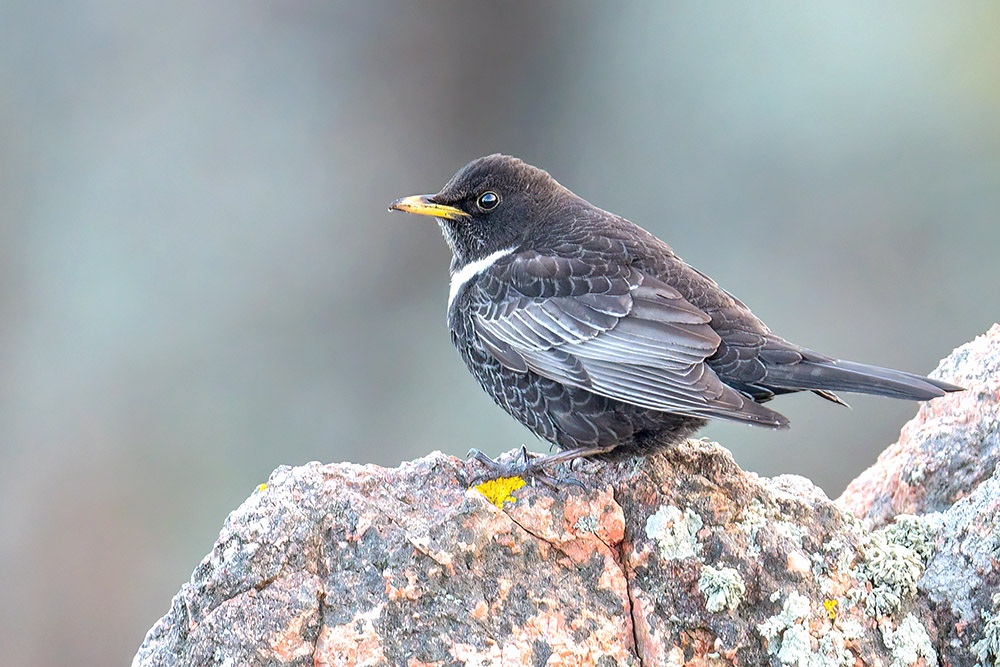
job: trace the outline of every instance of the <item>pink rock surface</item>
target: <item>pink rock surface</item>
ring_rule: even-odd
[[[801,478],[762,479],[739,469],[725,450],[712,443],[690,440],[666,456],[576,473],[588,482],[589,490],[522,487],[501,511],[463,481],[474,465],[438,453],[391,470],[372,466],[314,464],[280,469],[229,518],[214,549],[175,598],[169,613],[151,630],[134,664],[503,665],[767,664],[783,647],[783,635],[791,630],[808,639],[804,650],[820,654],[824,636],[867,665],[888,655],[877,639],[877,621],[859,605],[847,610],[846,595],[868,585],[851,576],[850,568],[863,559],[864,529]],[[770,643],[757,627],[778,614],[793,594],[806,602],[808,612],[778,628]],[[722,609],[707,609],[708,595],[728,595],[705,577],[706,568],[729,573],[739,582]],[[843,598],[838,622],[829,618],[823,601]],[[865,631],[856,638],[841,627],[849,620]]]
[[[967,389],[922,404],[916,417],[903,427],[899,440],[880,455],[876,463],[849,485],[837,502],[874,526],[883,525],[900,513],[916,514],[944,510],[972,492],[980,483],[991,476],[1000,459],[1000,325],[996,324],[985,334],[958,348],[939,364],[932,377],[955,383]]]
[[[971,389],[925,406],[895,450],[836,504],[804,478],[789,475],[768,479],[740,470],[726,450],[708,441],[689,440],[658,456],[616,464],[589,464],[572,473],[587,489],[522,486],[499,508],[467,483],[480,466],[436,453],[393,469],[347,464],[281,467],[228,518],[214,547],[175,597],[167,614],[150,630],[132,665],[388,665],[449,667],[459,665],[873,666],[994,664],[1000,654],[1000,601],[990,597],[998,588],[1000,478],[994,476],[996,389],[993,364],[1000,346],[1000,326],[943,361],[939,375]],[[872,531],[866,520],[882,525],[899,507],[915,513],[938,507],[941,513],[901,519],[885,529]],[[963,476],[953,484],[949,471]]]

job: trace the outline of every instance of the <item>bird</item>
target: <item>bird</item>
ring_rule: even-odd
[[[524,457],[514,474],[546,476],[552,465],[576,459],[613,460],[643,456],[665,450],[715,419],[777,429],[787,429],[790,420],[764,404],[777,396],[806,390],[834,403],[847,405],[835,392],[851,392],[923,401],[962,389],[956,385],[911,373],[838,359],[790,342],[773,333],[742,301],[680,258],[668,244],[627,219],[596,207],[560,184],[549,173],[510,155],[495,154],[475,159],[456,173],[437,194],[402,197],[391,203],[389,210],[435,217],[452,254],[447,319],[451,339],[471,374],[500,407],[559,452]],[[494,460],[473,449],[476,458],[498,467]]]

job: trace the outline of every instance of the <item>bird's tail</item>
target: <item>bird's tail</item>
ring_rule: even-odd
[[[842,360],[803,361],[793,364],[768,366],[766,384],[770,387],[792,390],[839,391],[869,394],[911,400],[928,400],[963,388],[950,383],[906,372]]]

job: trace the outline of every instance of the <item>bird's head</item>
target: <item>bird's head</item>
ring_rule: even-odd
[[[495,154],[472,161],[464,167],[436,194],[404,197],[393,202],[388,209],[436,217],[455,258],[454,269],[502,250],[522,247],[531,230],[545,219],[548,210],[559,205],[560,198],[574,196],[547,173],[512,156]]]

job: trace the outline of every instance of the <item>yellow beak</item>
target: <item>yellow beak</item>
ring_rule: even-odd
[[[432,195],[415,195],[398,199],[389,206],[390,211],[394,210],[455,220],[465,217],[470,215],[459,209],[451,206],[436,203],[431,200]]]

